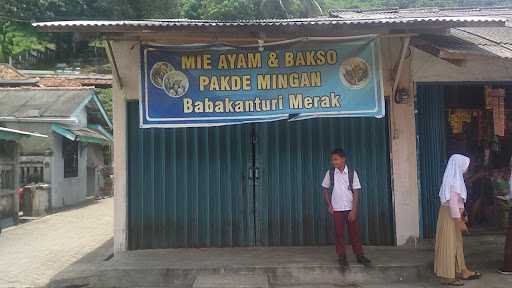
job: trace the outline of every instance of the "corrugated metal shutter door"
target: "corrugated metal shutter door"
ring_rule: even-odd
[[[256,124],[257,143],[256,148],[256,164],[259,168],[256,184],[256,230],[257,245],[313,245],[333,243],[332,221],[326,210],[320,184],[329,166],[330,152],[337,147],[343,147],[348,153],[348,163],[358,171],[363,187],[360,203],[360,219],[364,242],[373,245],[390,245],[394,243],[393,211],[390,184],[390,175],[387,126],[386,119],[354,118],[324,118],[290,122],[284,121]]]
[[[139,129],[139,103],[128,103],[128,215],[129,249],[136,249],[179,247],[237,246],[254,245],[253,184],[247,181],[248,166],[251,162],[251,147],[250,138],[251,126],[241,125],[210,128],[164,129]]]
[[[344,147],[349,153],[349,161],[358,172],[364,187],[361,199],[360,219],[364,241],[369,244],[394,244],[394,235],[387,141],[386,119],[350,118],[315,119],[296,122],[283,121],[253,125],[240,125],[209,128],[167,129],[140,129],[138,103],[128,103],[128,217],[129,249],[188,247],[272,245],[311,245],[332,243],[332,222],[326,211],[321,192],[320,183],[329,164],[329,152],[336,147]],[[255,158],[257,168],[254,172],[254,179],[248,174]]]
[[[446,158],[446,114],[444,110],[444,100],[445,90],[443,86],[435,85],[419,85],[417,88],[416,105],[417,114],[416,118],[419,160],[420,192],[420,201],[421,211],[420,218],[421,236],[424,238],[432,238],[435,234],[438,209],[440,204],[438,194],[447,159]]]

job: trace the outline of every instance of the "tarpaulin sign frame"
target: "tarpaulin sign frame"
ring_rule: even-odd
[[[284,119],[297,120],[318,117],[383,117],[385,113],[379,43],[378,37],[356,41],[329,43],[309,42],[291,46],[245,47],[215,46],[170,46],[141,44],[141,99],[140,103],[141,127],[189,127],[212,126],[271,121]]]

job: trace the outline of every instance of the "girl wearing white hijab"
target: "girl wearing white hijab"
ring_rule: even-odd
[[[464,286],[463,280],[475,280],[481,277],[480,273],[471,271],[466,267],[463,250],[462,232],[468,231],[463,214],[464,206],[467,196],[467,192],[463,175],[468,169],[470,161],[468,157],[458,154],[453,154],[449,160],[444,175],[439,195],[441,202],[441,206],[439,210],[436,235],[434,272],[441,279],[441,283],[453,286]]]

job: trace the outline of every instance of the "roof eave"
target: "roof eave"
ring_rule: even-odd
[[[178,23],[166,22],[142,21],[109,21],[109,23],[93,21],[79,21],[45,22],[32,24],[43,32],[71,32],[94,33],[132,33],[177,32],[224,32],[235,31],[258,32],[271,32],[283,30],[290,30],[299,29],[304,31],[330,28],[333,29],[339,28],[367,30],[382,30],[383,28],[391,30],[404,29],[410,30],[419,29],[444,29],[456,27],[500,27],[505,26],[505,19],[494,17],[486,17],[472,18],[470,17],[466,20],[460,18],[452,19],[448,18],[433,20],[425,19],[421,19],[397,21],[381,21],[377,20],[369,21],[349,21],[341,19],[337,20],[300,21],[286,22],[281,21],[266,23],[256,22],[252,23],[242,22],[216,22],[198,23],[194,21]]]

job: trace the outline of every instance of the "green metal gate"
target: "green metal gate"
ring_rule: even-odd
[[[417,114],[416,118],[417,134],[417,145],[419,164],[420,210],[421,208],[420,218],[421,238],[432,238],[435,234],[437,215],[440,203],[438,195],[446,162],[446,114],[444,110],[444,102],[445,90],[444,86],[436,85],[419,85],[417,88],[416,105]]]
[[[139,129],[139,103],[129,102],[128,107],[128,236],[130,249],[165,248],[172,247],[242,246],[254,244],[253,187],[247,174],[251,161],[250,125],[243,125],[209,128],[165,129],[158,128],[146,129]]]
[[[389,156],[387,141],[386,119],[353,118],[336,118],[314,119],[295,122],[281,121],[277,122],[207,128],[165,129],[140,129],[138,103],[128,103],[128,237],[130,249],[164,248],[171,247],[210,247],[296,245],[319,245],[333,242],[331,223],[323,201],[320,184],[329,165],[329,152],[336,147],[344,147],[349,153],[349,162],[359,173],[363,187],[361,199],[361,219],[364,242],[371,244],[394,244],[393,212],[389,179]]]
[[[320,184],[330,164],[330,152],[337,147],[343,147],[348,154],[348,164],[357,170],[363,187],[360,199],[360,219],[364,242],[373,245],[392,245],[394,241],[393,210],[391,199],[389,157],[386,119],[358,118],[322,118],[293,122],[282,121],[256,124],[257,141],[256,150],[256,162],[258,174],[256,178],[256,234],[257,244],[266,246],[283,245],[315,245],[333,243],[332,220],[326,210]]]

